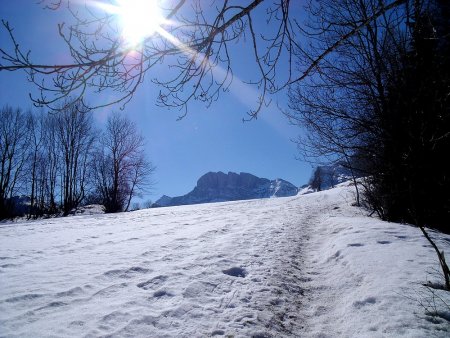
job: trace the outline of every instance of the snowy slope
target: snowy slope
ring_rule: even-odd
[[[199,337],[218,336],[253,337],[344,337],[449,336],[449,323],[438,318],[433,323],[415,299],[420,295],[420,283],[435,278],[427,273],[437,266],[434,253],[416,229],[366,218],[360,210],[349,205],[353,202],[351,188],[341,187],[324,192],[292,197],[153,209],[115,215],[80,216],[0,226],[0,337],[94,337],[108,335],[116,337]],[[450,252],[450,238],[441,235],[440,246]]]
[[[307,324],[300,335],[309,337],[450,337],[450,312],[441,314],[448,319],[425,315],[426,310],[435,310],[423,305],[436,300],[437,310],[450,311],[449,307],[441,308],[442,303],[436,299],[430,299],[430,289],[423,287],[423,283],[442,283],[439,275],[440,268],[434,251],[418,229],[405,225],[384,222],[366,216],[362,210],[350,206],[353,201],[350,191],[342,187],[304,196],[305,205],[318,206],[303,226],[308,237],[302,248],[302,253],[307,263],[303,272],[309,278],[301,285],[305,290],[305,306],[302,312],[302,319]],[[447,252],[447,258],[450,251],[450,236],[429,231],[440,248]],[[450,293],[440,290],[432,290],[440,297],[450,306]]]

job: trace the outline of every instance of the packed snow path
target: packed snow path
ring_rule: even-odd
[[[14,224],[0,225],[0,337],[93,337],[104,336],[127,337],[325,337],[448,336],[448,321],[427,317],[415,298],[414,288],[429,278],[428,271],[437,267],[434,253],[416,229],[364,217],[361,210],[351,207],[352,197],[351,189],[343,187],[326,192],[294,197],[153,209],[115,215],[80,216]],[[438,244],[448,251],[450,238],[442,236]]]

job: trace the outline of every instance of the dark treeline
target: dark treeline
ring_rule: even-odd
[[[54,214],[66,215],[79,206],[94,203],[103,204],[107,212],[125,211],[129,209],[131,199],[149,187],[149,178],[154,169],[150,162],[146,160],[144,153],[144,140],[132,122],[126,116],[115,113],[109,117],[104,130],[97,130],[94,126],[92,113],[83,109],[83,104],[71,103],[57,112],[49,113],[42,111],[26,111],[8,106],[0,108],[0,219],[26,215],[33,217]]]
[[[438,0],[418,0],[410,1],[378,17],[348,39],[342,42],[330,57],[325,60],[311,79],[291,89],[289,117],[293,122],[305,127],[307,132],[298,139],[299,148],[306,158],[318,158],[330,162],[340,163],[350,169],[354,177],[366,177],[361,180],[363,188],[362,202],[386,220],[411,223],[420,226],[430,226],[450,233],[450,166],[447,158],[450,153],[450,2]],[[329,0],[319,2],[311,1],[309,27],[304,32],[310,39],[310,47],[298,51],[301,60],[308,55],[320,55],[339,37],[380,11],[383,1],[373,0],[336,2]]]

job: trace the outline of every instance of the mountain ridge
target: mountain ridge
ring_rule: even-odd
[[[241,200],[245,200],[259,198],[284,197],[296,195],[298,192],[298,188],[290,182],[279,178],[272,180],[265,178],[261,178],[251,174],[243,172],[238,173],[232,172],[225,173],[220,171],[218,172],[209,172],[201,176],[193,190],[186,194],[181,196],[171,197],[164,195],[154,203],[153,207],[159,207],[196,204]]]

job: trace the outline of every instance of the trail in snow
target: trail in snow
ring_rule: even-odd
[[[429,277],[427,271],[437,267],[433,251],[421,237],[417,229],[367,218],[360,209],[352,207],[352,188],[342,187],[325,192],[295,197],[153,209],[115,215],[80,216],[0,226],[0,337],[95,337],[102,336],[125,337],[206,337],[215,336],[256,337],[325,337],[448,336],[448,321],[428,317],[410,293]],[[450,237],[441,236],[440,244],[447,252],[450,247]]]

